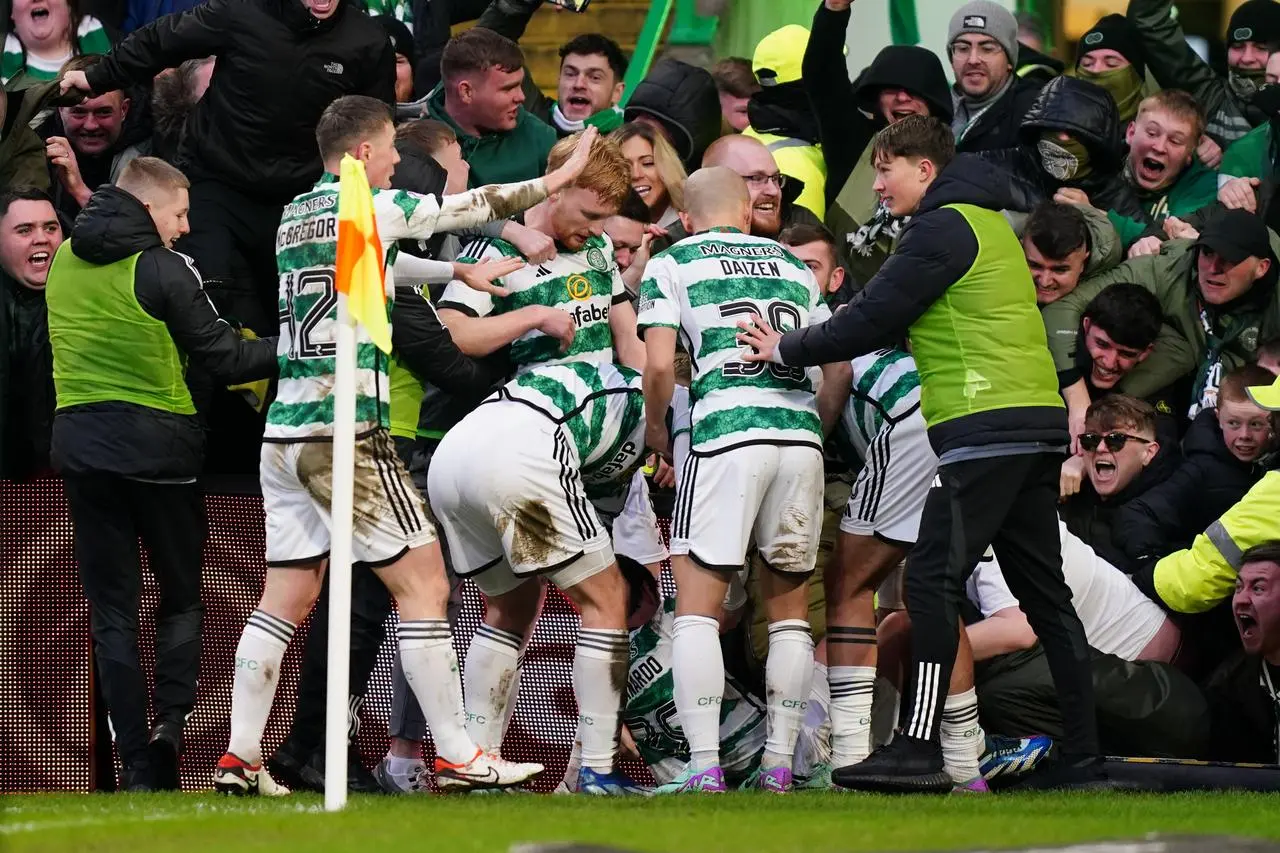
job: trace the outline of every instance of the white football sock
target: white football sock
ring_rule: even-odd
[[[236,651],[236,664],[233,685],[230,736],[228,751],[251,765],[261,764],[261,742],[278,684],[282,658],[297,626],[256,608],[249,616]]]
[[[444,618],[400,622],[398,632],[401,660],[406,679],[419,703],[434,742],[438,756],[451,763],[459,764],[472,761],[478,749],[467,733],[458,661],[452,642],[449,624]]]
[[[688,615],[675,617],[673,628],[672,660],[674,697],[681,726],[690,746],[692,771],[703,772],[719,765],[719,734],[720,712],[724,689],[724,664],[719,642],[719,621],[711,617]]]
[[[482,623],[473,637],[467,652],[463,680],[467,733],[478,746],[488,752],[499,753],[502,744],[505,725],[513,698],[509,688],[517,673],[521,636]]]
[[[843,767],[860,762],[868,756],[871,750],[871,719],[876,676],[876,667],[858,666],[833,666],[828,669],[831,698],[830,712],[832,735],[832,767]]]
[[[768,653],[765,676],[767,703],[767,739],[760,769],[769,770],[781,767],[791,768],[797,739],[806,714],[813,671],[813,643],[808,622],[801,620],[783,620],[770,624],[768,630]]]
[[[956,784],[964,784],[980,776],[980,762],[985,746],[985,734],[979,721],[976,691],[971,688],[964,692],[947,696],[941,723],[940,736],[945,768]]]
[[[630,637],[625,629],[580,629],[573,662],[572,681],[579,708],[579,731],[582,745],[581,766],[602,773],[611,773],[618,746],[618,721],[626,679]]]

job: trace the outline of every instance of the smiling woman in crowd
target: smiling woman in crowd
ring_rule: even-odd
[[[667,141],[650,125],[631,121],[613,134],[631,166],[632,187],[644,201],[650,212],[650,222],[666,228],[677,221],[679,210],[683,208],[683,191],[686,174],[677,154]]]
[[[5,40],[0,65],[0,81],[7,90],[14,91],[52,80],[66,61],[77,55],[107,53],[112,45],[101,23],[94,17],[80,14],[75,0],[13,0],[9,33]]]

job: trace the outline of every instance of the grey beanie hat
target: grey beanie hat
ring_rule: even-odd
[[[971,0],[956,11],[951,18],[948,30],[948,55],[951,51],[951,46],[959,35],[968,33],[985,35],[993,39],[1001,45],[1008,57],[1011,65],[1016,66],[1018,61],[1018,24],[1013,14],[1005,8],[992,0]]]

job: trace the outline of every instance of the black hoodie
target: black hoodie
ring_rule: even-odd
[[[195,364],[224,383],[231,384],[269,378],[277,373],[276,338],[245,340],[217,314],[189,257],[165,248],[148,211],[134,196],[111,185],[95,192],[77,220],[68,247],[81,260],[104,266],[138,254],[134,270],[134,294],[143,311],[164,323],[178,348]],[[53,465],[63,474],[105,473],[148,479],[182,479],[197,476],[203,463],[204,435],[198,416],[176,414],[121,401],[86,404],[57,410],[53,421],[52,448]],[[59,274],[56,259],[49,280]],[[110,348],[110,338],[98,342]]]
[[[643,113],[658,120],[669,132],[676,152],[690,173],[700,167],[703,153],[720,135],[721,121],[718,92],[709,71],[672,59],[663,59],[654,64],[646,77],[638,84],[625,109],[625,119],[630,122]]]
[[[1019,147],[980,153],[982,157],[998,165],[1032,188],[1031,197],[1022,199],[1016,210],[1027,212],[1038,203],[1052,198],[1059,188],[1079,188],[1087,194],[1093,207],[1145,222],[1149,217],[1123,174],[1124,157],[1118,111],[1110,94],[1095,84],[1069,77],[1058,77],[1046,84],[1019,127]],[[1043,167],[1037,144],[1043,131],[1059,131],[1069,133],[1089,151],[1092,172],[1084,179],[1060,181],[1051,176]]]
[[[319,21],[297,0],[211,0],[186,12],[163,17],[131,33],[85,75],[95,93],[150,82],[155,75],[186,60],[216,55],[219,59],[208,91],[192,110],[179,158],[189,177],[216,179],[264,203],[282,205],[312,186],[322,169],[314,131],[324,109],[337,97],[361,93],[394,104],[395,52],[383,28],[350,2],[340,2],[333,16]]]

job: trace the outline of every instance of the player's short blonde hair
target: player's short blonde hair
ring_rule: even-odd
[[[604,205],[619,208],[631,188],[630,167],[618,144],[611,139],[600,137],[593,143],[587,165],[572,186],[594,191]],[[557,169],[568,160],[581,137],[580,132],[559,140],[551,149],[548,159],[548,172]]]

